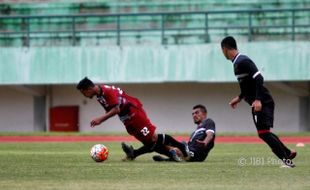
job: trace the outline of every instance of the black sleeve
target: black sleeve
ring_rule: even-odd
[[[240,65],[243,72],[248,74],[251,79],[255,80],[256,88],[256,100],[261,100],[262,96],[264,79],[260,72],[257,68],[253,61],[249,59],[247,59]]]
[[[205,131],[211,130],[215,132],[216,131],[215,127],[215,123],[212,119],[208,119],[204,122],[203,127],[207,130]]]
[[[262,75],[260,74],[258,75],[253,79],[256,81],[256,98],[254,99],[258,100],[261,100],[263,96],[263,86],[264,80]]]

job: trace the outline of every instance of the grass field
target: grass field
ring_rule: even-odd
[[[296,148],[299,154],[295,160],[297,167],[293,169],[281,168],[279,162],[266,145],[262,144],[217,144],[213,151],[211,152],[207,161],[200,163],[159,163],[152,160],[152,154],[148,154],[140,157],[132,162],[122,162],[123,153],[119,143],[104,142],[108,147],[110,152],[109,159],[102,163],[96,163],[92,161],[89,155],[89,148],[96,143],[90,142],[85,143],[0,143],[0,190],[18,190],[29,189],[50,190],[54,189],[61,190],[92,190],[103,189],[108,190],[113,189],[117,190],[124,189],[132,190],[141,189],[162,189],[167,189],[171,190],[178,189],[221,189],[225,190],[234,189],[259,189],[263,190],[270,189],[299,189],[310,190],[310,145],[302,148]],[[293,144],[289,146],[295,148]],[[140,144],[133,144],[137,146]]]

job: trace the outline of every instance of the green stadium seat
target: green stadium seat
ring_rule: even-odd
[[[77,2],[73,0],[45,1],[42,3],[35,3],[31,0],[25,0],[24,3],[4,3],[0,4],[0,13],[4,15],[58,15],[73,14],[96,13],[133,13],[156,12],[195,11],[220,10],[255,9],[290,8],[298,8],[310,6],[310,2],[304,2],[302,3],[298,0],[284,0],[280,2],[277,0],[257,0],[253,1],[241,0],[169,0],[165,1],[151,0],[131,0],[121,1],[107,0],[103,1],[95,0],[81,0]],[[245,13],[218,14],[208,15],[209,36],[209,40],[215,39],[219,36],[235,33],[245,37],[248,32],[248,15]],[[136,29],[136,31],[122,32],[123,37],[122,41],[126,41],[124,37],[140,43],[147,41],[148,37],[156,43],[161,41],[161,31],[155,31],[157,39],[152,35],[148,36],[150,32],[142,32],[138,29],[160,28],[161,24],[161,16],[146,16],[139,17],[130,16],[121,18],[121,29],[127,29],[131,30]],[[107,17],[103,18],[95,17],[90,18],[76,18],[76,29],[79,40],[82,44],[100,43],[105,40],[104,34],[98,35],[92,34],[96,30],[102,29],[109,30],[115,30],[117,26],[115,17]],[[51,31],[51,34],[38,35],[40,34],[31,34],[32,40],[36,40],[34,44],[43,43],[45,40],[52,41],[47,38],[55,39],[54,35],[52,31],[57,30],[68,30],[62,35],[57,33],[58,37],[69,38],[64,41],[71,41],[72,36],[70,32],[72,28],[71,18],[45,18],[41,19],[30,19],[30,31]],[[287,12],[275,13],[272,12],[268,13],[258,13],[252,15],[252,25],[258,27],[250,31],[255,35],[262,35],[287,33],[291,28],[271,29],[266,28],[263,26],[279,26],[291,24],[291,13]],[[176,16],[166,16],[165,27],[169,28],[201,28],[205,26],[205,15],[174,15]],[[206,35],[204,29],[199,30],[185,31],[181,33],[178,31],[171,32],[165,31],[167,42],[182,42],[206,43]],[[28,31],[24,20],[20,19],[16,20],[10,19],[0,20],[0,31],[13,31],[17,32]],[[295,25],[301,25],[309,24],[310,12],[302,12],[295,15],[296,18]],[[306,33],[309,29],[300,27],[295,29],[296,32]],[[223,26],[232,27],[242,27],[244,28],[216,29]],[[93,31],[88,35],[83,34],[89,30]],[[2,40],[7,34],[0,34]],[[11,40],[14,39],[13,35],[7,38]],[[19,39],[26,34],[20,34]],[[113,33],[114,38],[117,35]],[[20,39],[18,41],[24,41]]]

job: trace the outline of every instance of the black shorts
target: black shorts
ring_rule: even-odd
[[[274,117],[274,108],[275,106],[273,102],[270,102],[270,103],[262,105],[262,110],[259,112],[254,112],[254,110],[252,107],[252,112],[253,120],[257,129],[258,133],[260,131],[271,130],[269,129],[273,127]]]
[[[198,148],[192,149],[194,148],[189,147],[190,153],[190,157],[188,161],[191,162],[200,162],[204,161],[207,157],[209,153],[213,148],[214,146],[214,142],[211,142],[207,147],[202,149],[203,148]]]

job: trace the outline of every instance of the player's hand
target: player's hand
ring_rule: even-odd
[[[262,109],[262,105],[260,100],[255,100],[252,104],[253,109],[254,107],[254,112],[260,112]]]
[[[90,126],[93,128],[101,123],[101,118],[95,118],[97,119],[93,119],[90,123]]]
[[[204,147],[208,146],[207,145],[205,141],[197,140],[196,141],[196,142],[199,146]]]
[[[229,103],[229,104],[234,110],[237,106],[237,105],[241,100],[238,95],[237,97],[233,98]]]

